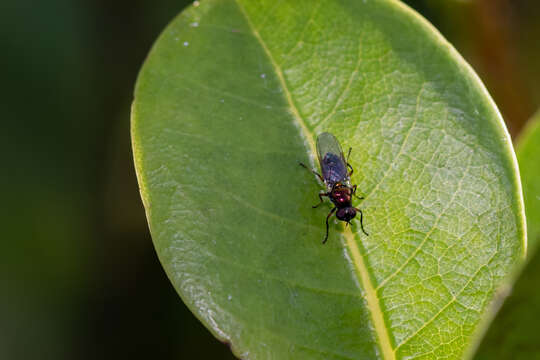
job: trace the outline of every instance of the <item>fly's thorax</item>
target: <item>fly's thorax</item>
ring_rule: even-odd
[[[324,183],[328,192],[331,192],[338,188],[345,187],[349,189],[350,190],[351,188],[350,179],[346,178],[340,181],[334,182],[325,181]]]
[[[350,206],[351,202],[352,194],[351,188],[347,185],[340,183],[336,183],[333,187],[331,191],[331,200],[338,208],[341,207]]]

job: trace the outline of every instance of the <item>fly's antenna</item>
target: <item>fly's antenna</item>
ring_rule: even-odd
[[[352,149],[352,147],[349,147],[348,153],[347,157],[346,162],[349,163],[349,160]]]

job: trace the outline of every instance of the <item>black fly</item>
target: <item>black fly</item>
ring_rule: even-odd
[[[348,161],[352,148],[349,148],[347,160],[345,158],[338,140],[331,133],[323,132],[317,138],[317,153],[322,175],[313,170],[312,171],[326,186],[326,192],[319,193],[320,202],[312,208],[317,208],[323,201],[323,197],[329,197],[334,206],[326,218],[326,235],[323,241],[323,244],[327,241],[329,229],[329,219],[335,212],[337,218],[349,224],[351,220],[355,217],[357,212],[360,214],[360,222],[361,228],[364,234],[368,235],[363,226],[363,215],[361,210],[352,206],[351,202],[353,195],[362,200],[363,198],[356,196],[357,185],[350,185],[350,177],[353,173],[353,168]],[[309,170],[305,164],[300,163],[300,165]]]

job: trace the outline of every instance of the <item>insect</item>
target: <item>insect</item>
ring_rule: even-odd
[[[361,210],[352,206],[352,196],[356,196],[359,199],[364,199],[356,195],[357,185],[350,185],[350,178],[354,170],[348,161],[352,148],[349,148],[347,159],[345,159],[340,145],[335,136],[327,132],[322,132],[317,138],[316,144],[319,163],[321,169],[322,175],[313,170],[311,170],[326,186],[326,192],[319,193],[320,202],[312,207],[316,208],[323,203],[323,197],[328,197],[334,206],[331,210],[326,219],[326,235],[323,241],[323,245],[327,241],[329,232],[329,220],[335,212],[337,219],[352,225],[350,221],[359,213],[361,228],[364,234],[368,235],[363,226],[363,214]],[[301,163],[299,164],[308,170],[310,170],[305,164]]]

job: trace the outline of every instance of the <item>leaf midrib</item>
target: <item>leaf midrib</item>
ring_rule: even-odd
[[[395,352],[391,345],[388,328],[385,323],[383,314],[379,304],[379,299],[373,285],[362,255],[353,235],[350,229],[346,228],[344,232],[346,243],[352,256],[352,262],[364,291],[368,309],[377,335],[377,339],[384,359],[395,360]],[[316,154],[316,149],[313,134],[309,131],[298,110],[293,100],[292,95],[288,88],[281,69],[274,59],[266,44],[253,24],[245,10],[238,0],[234,1],[244,16],[253,34],[263,49],[272,65],[281,85],[291,112],[298,125],[300,126],[301,132],[308,144],[312,153]]]

